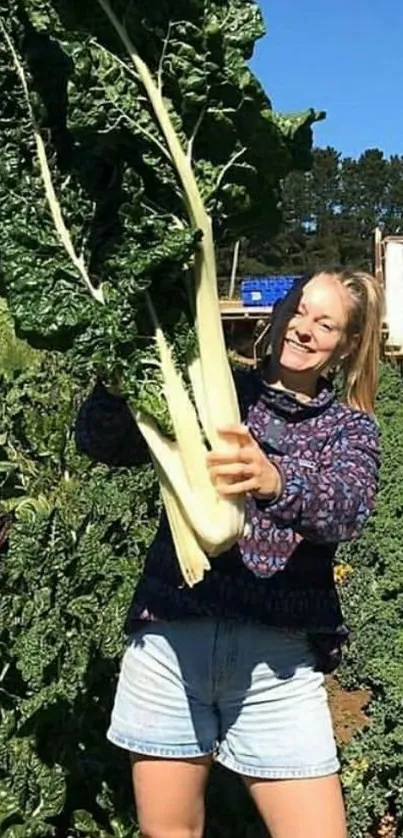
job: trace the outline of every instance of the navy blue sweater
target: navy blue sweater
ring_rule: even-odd
[[[277,463],[283,477],[283,491],[275,503],[258,502],[251,498],[247,500],[246,525],[242,539],[229,551],[211,560],[211,569],[194,589],[183,585],[166,516],[162,515],[157,534],[149,549],[142,577],[134,594],[125,629],[129,634],[139,620],[178,619],[207,616],[259,622],[270,626],[307,632],[317,652],[318,667],[324,671],[331,671],[339,663],[341,643],[348,633],[343,621],[333,575],[333,560],[339,542],[351,540],[359,535],[373,508],[376,493],[379,462],[379,444],[376,423],[367,415],[341,404],[329,386],[323,381],[318,397],[304,405],[290,394],[267,385],[257,372],[240,372],[235,375],[242,416],[265,453]],[[114,466],[133,466],[148,460],[147,448],[124,399],[111,394],[99,383],[79,411],[76,429],[77,447],[93,459]]]

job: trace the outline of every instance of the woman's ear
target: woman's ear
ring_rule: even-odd
[[[343,341],[343,345],[338,348],[336,352],[334,360],[337,362],[342,363],[348,358],[355,353],[358,348],[359,342],[359,334],[351,335],[346,341]]]
[[[359,347],[359,341],[360,337],[359,334],[353,334],[349,339],[343,356],[343,360],[345,360],[352,355],[355,354]]]

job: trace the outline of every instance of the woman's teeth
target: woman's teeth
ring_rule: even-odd
[[[291,345],[292,349],[303,354],[306,354],[311,352],[312,351],[310,348],[300,344],[296,342],[291,339],[288,339],[287,342],[290,346]]]

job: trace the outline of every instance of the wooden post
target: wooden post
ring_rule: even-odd
[[[374,272],[375,276],[382,285],[384,285],[384,274],[383,270],[382,249],[382,233],[379,227],[376,227],[374,233]]]
[[[239,258],[240,240],[238,239],[235,244],[233,256],[232,267],[231,272],[229,292],[229,298],[232,299],[234,294],[236,278]]]

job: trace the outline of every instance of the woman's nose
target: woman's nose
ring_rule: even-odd
[[[296,328],[296,332],[301,343],[308,342],[311,340],[312,334],[312,330],[309,323],[303,323],[299,322]]]

